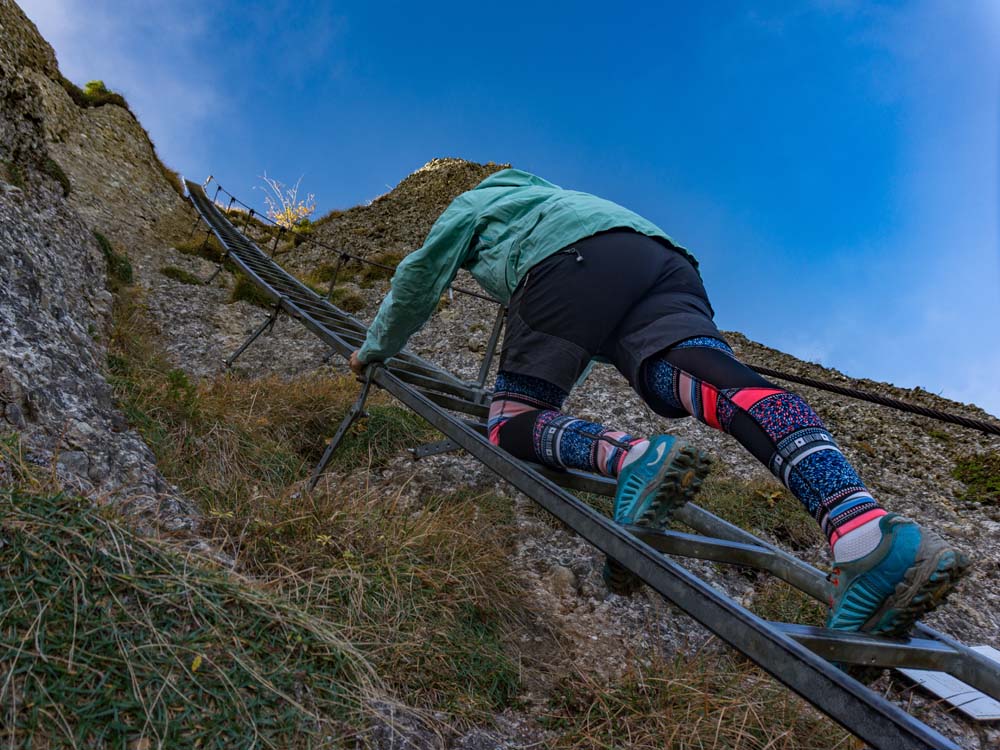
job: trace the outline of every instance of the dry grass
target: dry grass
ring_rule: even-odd
[[[761,671],[731,656],[708,651],[688,656],[683,655],[653,663],[650,667],[632,672],[610,687],[596,683],[585,674],[569,675],[551,698],[543,722],[559,734],[551,747],[592,750],[616,748],[694,750],[858,750],[862,745],[838,726],[830,722]]]
[[[210,234],[201,233],[190,239],[175,244],[174,248],[184,254],[197,256],[216,263],[222,262],[225,251],[221,244],[215,236]]]
[[[953,477],[966,484],[966,491],[961,495],[961,499],[971,502],[1000,507],[1000,452],[990,452],[964,456],[957,461],[952,472]]]
[[[112,344],[111,378],[124,411],[157,455],[161,471],[200,504],[216,542],[236,559],[241,570],[266,584],[281,598],[336,625],[338,634],[356,647],[391,690],[412,705],[446,712],[458,722],[480,720],[516,699],[520,678],[513,644],[528,618],[517,583],[496,573],[505,566],[513,527],[502,503],[493,498],[456,495],[424,499],[418,508],[402,501],[398,491],[369,487],[355,478],[381,466],[402,449],[428,439],[433,433],[416,417],[377,393],[367,408],[370,416],[351,430],[332,467],[354,477],[313,493],[303,492],[301,483],[358,392],[356,380],[323,373],[289,380],[273,377],[250,381],[231,376],[196,383],[161,359],[139,299],[123,293],[119,298]]]

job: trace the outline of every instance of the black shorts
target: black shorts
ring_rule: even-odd
[[[499,366],[501,370],[542,378],[569,392],[593,356],[601,356],[612,362],[635,388],[641,366],[647,358],[683,340],[697,336],[722,338],[712,319],[714,314],[701,280],[693,265],[680,253],[659,240],[627,230],[613,230],[583,239],[532,267],[516,289],[510,301],[506,330]]]

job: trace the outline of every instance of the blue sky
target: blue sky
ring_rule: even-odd
[[[562,185],[610,198],[647,216],[698,255],[720,326],[856,376],[923,388],[1000,413],[1000,265],[998,120],[1000,116],[1000,5],[992,0],[881,2],[834,0],[758,3],[628,3],[623,11],[606,2],[463,3],[134,2],[114,0],[21,0],[20,4],[54,46],[64,74],[79,84],[96,77],[125,94],[169,165],[196,179],[213,174],[233,192],[261,201],[258,177],[265,172],[316,194],[320,212],[366,202],[432,158],[444,156],[511,163]]]

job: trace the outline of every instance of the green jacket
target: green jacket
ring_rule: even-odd
[[[630,228],[645,235],[662,238],[688,256],[697,267],[696,261],[654,224],[616,204],[583,192],[565,190],[539,177],[517,169],[507,169],[491,175],[473,189],[458,196],[434,224],[423,246],[400,261],[391,283],[391,290],[383,301],[358,355],[362,362],[382,361],[398,353],[412,334],[419,330],[432,315],[444,290],[452,283],[459,268],[467,269],[487,293],[506,305],[517,285],[531,267],[570,244],[597,233],[615,228]]]

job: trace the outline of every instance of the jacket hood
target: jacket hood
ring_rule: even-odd
[[[523,187],[534,186],[558,189],[558,186],[530,173],[518,169],[508,168],[492,174],[477,185],[474,189]]]

